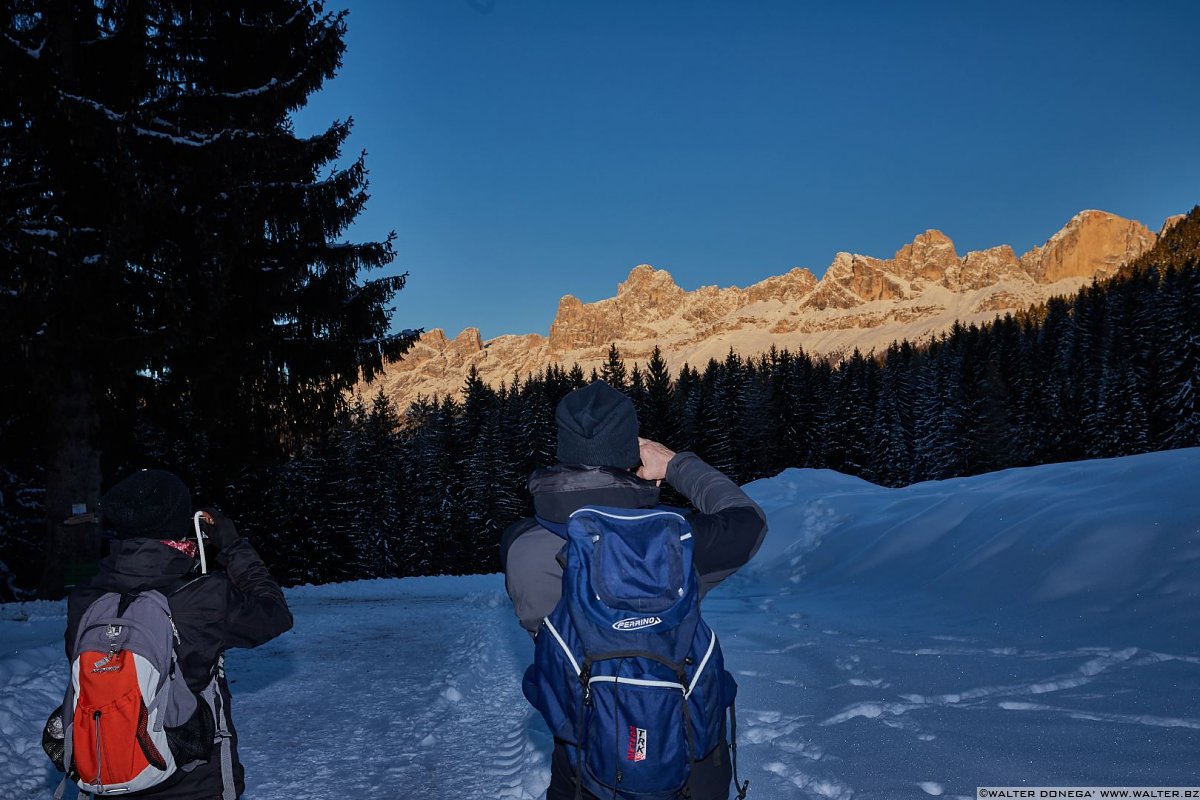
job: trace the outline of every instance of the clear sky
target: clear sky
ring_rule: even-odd
[[[768,0],[329,0],[329,8],[349,7],[348,49],[341,72],[296,115],[297,132],[309,134],[336,118],[355,118],[345,155],[367,150],[372,199],[350,235],[361,240],[398,232],[396,270],[411,273],[395,304],[397,327],[480,328],[485,338],[507,333],[547,332],[563,293],[591,301],[611,296],[632,267],[643,262],[668,270],[685,290],[708,284],[743,286],[801,265],[821,275],[838,250],[885,257],[929,227],[951,236],[959,253],[1008,242],[1019,253],[1043,242],[1080,209],[1097,208],[1140,220],[1151,228],[1200,202],[1200,62],[1197,58],[1198,2],[812,2]]]

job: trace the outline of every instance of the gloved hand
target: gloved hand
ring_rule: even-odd
[[[201,519],[202,529],[209,539],[220,551],[224,551],[240,537],[234,522],[215,508],[208,507],[200,509],[204,515]]]

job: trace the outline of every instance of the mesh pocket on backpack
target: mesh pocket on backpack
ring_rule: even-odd
[[[215,736],[215,723],[211,707],[203,699],[196,703],[196,711],[183,725],[172,727],[168,725],[164,728],[171,751],[175,757],[176,763],[182,766],[195,761],[206,761],[210,758]]]
[[[59,772],[65,772],[64,760],[65,756],[65,736],[62,712],[61,708],[54,710],[47,720],[42,733],[42,747]]]
[[[165,771],[167,767],[166,761],[154,743],[148,730],[148,712],[143,702],[140,706],[139,717],[135,737],[147,760],[150,765],[161,771]]]

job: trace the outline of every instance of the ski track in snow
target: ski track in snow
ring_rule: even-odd
[[[531,732],[532,713],[521,694],[519,679],[531,649],[502,590],[461,595],[446,593],[342,602],[336,598],[298,601],[294,612],[309,624],[267,647],[235,654],[229,672],[238,678],[234,690],[264,678],[273,682],[249,696],[241,696],[235,711],[246,743],[243,754],[249,780],[246,800],[272,800],[279,797],[390,797],[400,794],[422,797],[488,797],[524,800],[539,797],[548,779],[549,740]],[[296,692],[295,681],[273,679],[272,655],[303,672],[304,692]],[[357,619],[362,629],[337,635],[336,625]],[[274,762],[270,754],[288,752],[286,767]],[[362,687],[359,693],[346,693],[345,686]]]

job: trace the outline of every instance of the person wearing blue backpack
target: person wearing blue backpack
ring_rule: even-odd
[[[529,480],[536,516],[510,525],[500,541],[506,587],[521,625],[535,637],[535,656],[522,682],[525,695],[546,721],[555,740],[547,800],[611,798],[727,800],[736,765],[735,681],[725,669],[717,638],[700,617],[700,598],[752,558],[766,534],[766,515],[736,484],[691,452],[674,452],[658,442],[639,438],[636,411],[627,396],[599,380],[566,395],[556,408],[558,465],[535,471]],[[664,480],[696,507],[694,513],[659,506],[659,487]],[[734,782],[741,798],[747,788]]]

